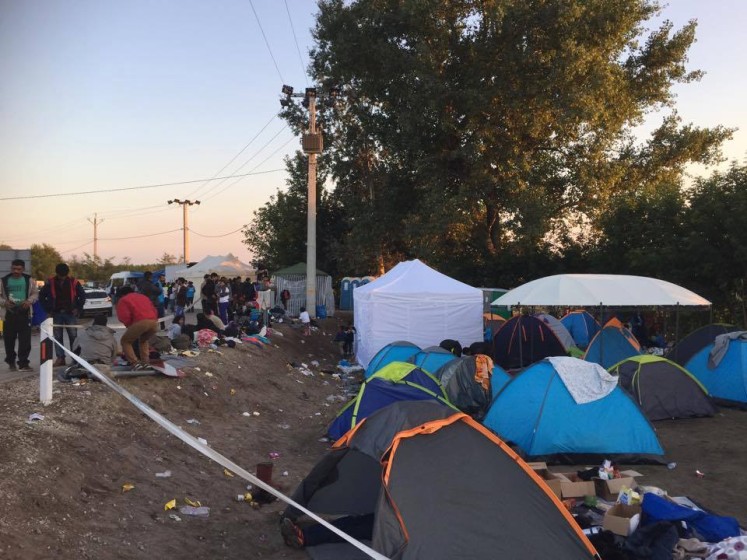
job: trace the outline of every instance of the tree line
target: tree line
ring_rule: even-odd
[[[161,269],[166,265],[179,263],[177,257],[168,253],[164,253],[158,262],[149,264],[133,264],[131,258],[125,256],[120,263],[115,264],[112,258],[95,257],[87,253],[80,256],[74,255],[66,259],[54,246],[46,243],[30,245],[31,265],[27,265],[27,273],[31,274],[36,280],[45,280],[55,274],[55,268],[58,263],[64,262],[69,265],[73,276],[82,280],[102,284],[109,280],[112,274],[123,271],[153,271]],[[0,242],[0,250],[11,250],[15,248]]]
[[[325,138],[325,151],[318,161],[317,265],[334,276],[379,274],[401,260],[417,257],[441,271],[472,285],[510,288],[539,277],[568,272],[622,273],[657,277],[680,284],[715,302],[716,318],[745,324],[745,232],[740,226],[747,201],[744,166],[734,163],[729,169],[695,181],[687,176],[688,165],[722,163],[721,147],[734,133],[726,126],[700,127],[684,122],[676,110],[672,86],[697,82],[703,73],[687,68],[687,54],[695,39],[695,20],[676,30],[670,21],[652,25],[662,6],[653,0],[404,0],[320,0],[309,73],[321,90],[340,86],[344,95],[333,107],[322,103],[318,117]],[[306,260],[306,159],[300,152],[287,160],[288,180],[244,229],[245,243],[270,270]],[[280,114],[298,134],[308,128],[305,109],[289,104]],[[660,115],[657,127],[644,139],[635,130],[651,114]]]

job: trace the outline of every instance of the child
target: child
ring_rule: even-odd
[[[353,353],[353,348],[355,337],[356,330],[354,326],[348,324],[345,331],[345,335],[343,347],[343,353],[344,357],[352,357]]]
[[[346,330],[341,324],[337,333],[333,341],[335,343],[338,345],[340,352],[341,357],[346,357],[345,347],[346,343]]]
[[[182,334],[182,328],[184,324],[185,319],[183,315],[175,315],[172,323],[168,329],[167,334],[168,338],[173,341],[175,337],[176,337]]]
[[[300,320],[303,326],[303,336],[310,336],[310,327],[311,321],[310,316],[305,307],[301,307],[300,310],[299,320]]]

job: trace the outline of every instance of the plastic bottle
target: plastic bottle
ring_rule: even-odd
[[[179,512],[184,515],[187,515],[199,517],[209,517],[210,508],[203,506],[198,507],[190,506],[183,506],[179,508]]]

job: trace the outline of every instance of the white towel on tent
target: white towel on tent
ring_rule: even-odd
[[[603,398],[614,390],[618,383],[618,378],[605,370],[601,365],[571,357],[550,357],[548,359],[555,369],[576,403],[583,404]]]

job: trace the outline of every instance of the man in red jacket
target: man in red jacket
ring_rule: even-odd
[[[159,330],[157,321],[158,315],[156,309],[149,298],[133,291],[131,287],[125,286],[120,289],[118,293],[119,300],[116,306],[117,317],[127,328],[120,340],[125,357],[135,369],[142,369],[149,366],[149,339]],[[140,362],[135,354],[133,346],[134,341],[138,342]]]

